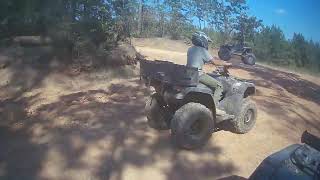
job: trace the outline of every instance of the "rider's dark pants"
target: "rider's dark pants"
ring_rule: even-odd
[[[215,90],[214,93],[214,99],[216,106],[221,99],[223,90],[223,87],[221,83],[212,77],[205,73],[204,73],[200,75],[199,79],[200,83],[201,83],[209,87],[210,88]]]

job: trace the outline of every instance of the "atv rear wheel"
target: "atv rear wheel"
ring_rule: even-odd
[[[255,65],[256,59],[255,55],[251,53],[246,53],[248,54],[243,55],[242,58],[243,63],[250,65]]]
[[[229,61],[230,60],[232,56],[231,52],[229,48],[224,46],[221,46],[218,52],[218,54],[219,58],[225,61]]]
[[[205,106],[199,103],[187,103],[175,112],[174,116],[171,122],[171,131],[173,140],[179,147],[187,149],[194,149],[202,146],[206,144],[208,140],[211,136],[214,128],[214,124],[212,112]]]
[[[165,105],[165,104],[162,98],[159,94],[156,93],[151,96],[151,98],[150,96],[146,102],[145,109],[146,117],[147,115],[148,124],[150,127],[159,130],[168,130],[169,128],[170,121],[172,116],[172,114]]]
[[[233,120],[230,121],[233,129],[235,133],[244,134],[250,131],[254,126],[256,121],[257,115],[257,108],[255,103],[247,98],[248,99],[244,99],[244,101],[240,110],[240,112],[237,118]]]

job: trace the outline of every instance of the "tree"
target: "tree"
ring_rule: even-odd
[[[163,3],[158,0],[157,1],[156,6],[156,10],[158,14],[159,18],[158,27],[159,27],[158,31],[159,29],[158,33],[160,37],[163,37],[165,33],[165,18],[166,20],[165,10],[166,6],[163,4],[165,3]]]
[[[245,12],[248,8],[246,5],[246,1],[244,0],[219,0],[217,4],[217,14],[216,12],[217,18],[217,28],[223,32],[225,41],[230,41],[232,32],[234,31],[235,23],[237,23],[237,19],[241,14],[245,14]]]
[[[189,0],[191,1],[187,1],[187,5],[189,12],[192,16],[197,18],[198,20],[199,29],[201,30],[205,28],[205,23],[208,19],[209,8],[212,2],[213,1],[201,0]],[[202,23],[204,23],[203,27],[202,24]]]
[[[233,27],[235,31],[235,39],[240,42],[243,43],[246,41],[253,41],[256,30],[262,26],[262,21],[257,19],[258,18],[251,16],[250,18],[247,14],[243,14],[237,17],[237,23],[235,23]]]
[[[142,0],[140,0],[139,2],[139,6],[138,21],[138,33],[141,37],[142,31],[142,24],[143,18],[142,20],[143,16],[143,5],[144,1]]]
[[[141,0],[58,0],[54,1],[48,0],[30,0],[26,1],[10,0],[1,0],[0,5],[0,39],[22,35],[33,35],[50,36],[54,43],[54,46],[61,48],[67,48],[70,52],[78,54],[91,52],[94,53],[98,50],[105,51],[118,41],[122,41],[133,36],[144,37],[159,37],[168,36],[175,39],[190,37],[191,33],[197,30],[202,30],[209,34],[212,38],[216,46],[231,41],[245,42],[249,41],[253,46],[255,53],[260,60],[267,60],[275,64],[287,65],[308,68],[320,67],[320,50],[319,43],[308,41],[300,34],[295,34],[291,40],[286,40],[284,34],[280,28],[275,26],[267,27],[262,27],[262,21],[253,16],[249,16],[247,12],[248,8],[245,0],[155,0],[151,1]]]
[[[294,57],[295,62],[298,67],[304,67],[309,64],[309,59],[307,53],[307,44],[302,34],[300,34],[294,33],[292,40],[292,45],[293,49]]]
[[[175,39],[179,39],[180,38],[183,31],[183,27],[186,23],[188,20],[186,15],[186,13],[187,15],[185,6],[184,1],[180,0],[165,0],[164,2],[167,7],[168,7],[168,11],[170,23],[169,22],[168,30],[170,34],[171,38]]]
[[[286,65],[290,64],[290,58],[291,60],[290,53],[290,48],[289,44],[286,40],[283,32],[279,27],[272,25],[274,26],[268,27],[263,27],[261,31],[261,32],[256,34],[254,40],[254,46],[255,52],[258,57],[259,58],[263,60],[267,60],[271,62],[275,62],[281,64],[286,64]]]

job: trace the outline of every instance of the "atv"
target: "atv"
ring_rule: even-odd
[[[294,144],[287,147],[271,155],[264,160],[257,168],[249,178],[249,180],[281,180],[285,179],[296,180],[320,180],[320,138],[306,131],[302,134],[301,142],[305,144]]]
[[[247,47],[242,44],[237,44],[233,45],[225,44],[227,45],[222,45],[219,50],[218,53],[219,58],[225,61],[226,61],[230,60],[233,55],[240,56],[243,63],[250,65],[254,65],[256,61],[256,58],[252,51],[252,49],[251,47]]]
[[[175,64],[167,61],[154,61],[140,60],[140,76],[148,86],[152,86],[156,92],[147,99],[145,110],[149,126],[158,130],[166,130],[171,129],[172,139],[179,147],[187,149],[194,149],[205,145],[214,132],[220,129],[222,123],[226,122],[229,127],[236,133],[247,133],[252,129],[255,123],[257,115],[257,109],[254,102],[250,100],[250,96],[255,95],[255,85],[250,82],[233,77],[229,73],[226,68],[221,67],[216,71],[210,75],[222,83],[224,88],[223,96],[219,102],[214,102],[213,94],[215,90],[208,87],[203,84],[199,83],[199,73],[197,69]]]

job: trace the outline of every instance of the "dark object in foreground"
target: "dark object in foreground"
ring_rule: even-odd
[[[240,44],[233,45],[225,44],[227,45],[222,45],[219,50],[218,53],[219,58],[225,61],[226,61],[230,60],[233,55],[240,56],[243,63],[250,65],[254,65],[256,61],[256,58],[252,51],[252,48],[250,47],[245,47],[244,45]]]
[[[253,83],[238,79],[229,75],[228,71],[224,67],[209,75],[222,82],[224,89],[223,96],[219,102],[214,102],[213,94],[215,90],[199,83],[199,73],[197,69],[184,66],[165,61],[147,61],[141,60],[140,64],[141,77],[147,84],[155,88],[156,93],[149,98],[146,104],[146,113],[149,126],[155,129],[162,130],[171,129],[173,141],[180,147],[188,149],[192,149],[200,147],[207,143],[213,132],[219,129],[221,122],[226,122],[232,129],[235,133],[246,133],[252,129],[256,121],[257,111],[256,105],[248,98],[255,93],[255,87]]]
[[[287,180],[320,180],[320,139],[317,137],[305,131],[302,136],[301,141],[303,145],[298,144],[292,145],[278,152],[271,155],[264,160],[258,167],[254,172],[249,179],[252,180]]]

